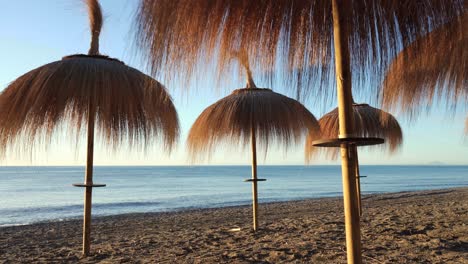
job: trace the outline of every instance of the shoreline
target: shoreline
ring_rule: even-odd
[[[251,208],[251,204],[242,204],[238,205],[233,205],[209,207],[191,207],[177,208],[165,211],[151,212],[132,212],[116,214],[102,215],[93,215],[91,220],[99,220],[102,218],[109,218],[122,217],[145,214],[151,215],[155,217],[161,214],[172,214],[187,213],[199,211],[208,211],[226,209],[246,208]],[[455,190],[467,188],[468,190],[468,186],[464,186],[458,187],[437,189],[419,190],[414,190],[394,192],[379,192],[368,194],[362,194],[362,200],[369,199],[375,196],[388,195],[395,195],[409,193],[417,193],[424,194],[428,192],[433,192],[451,190]],[[11,227],[47,224],[58,222],[72,222],[81,221],[83,216],[79,214],[79,216],[60,219],[55,218],[55,219],[44,220],[21,224],[12,224],[0,225],[0,229]],[[286,203],[304,202],[312,200],[317,200],[317,201],[329,199],[333,200],[342,199],[342,195],[337,196],[330,196],[316,197],[288,200],[263,202],[259,201],[259,205],[272,205]]]
[[[157,261],[161,263],[247,263],[251,262],[270,263],[304,263],[308,262],[331,263],[345,263],[343,210],[341,197],[324,197],[310,199],[260,204],[260,230],[254,234],[250,229],[251,219],[251,205],[184,210],[168,212],[136,213],[94,217],[92,227],[92,256],[83,259],[80,255],[81,241],[81,219],[35,223],[30,225],[0,227],[0,261],[43,262],[53,261],[64,262],[76,261],[89,262],[122,262],[127,261],[144,263]],[[408,192],[363,195],[362,237],[364,262],[424,263],[459,263],[468,258],[468,224],[466,220],[468,209],[468,187]],[[239,232],[230,232],[232,228],[240,228]]]

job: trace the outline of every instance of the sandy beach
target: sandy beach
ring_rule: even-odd
[[[301,201],[261,204],[260,210],[260,230],[254,234],[251,230],[251,208],[247,206],[165,213],[132,214],[95,218],[93,222],[92,257],[81,258],[81,221],[77,220],[0,228],[0,263],[64,262],[103,263],[264,263],[346,263],[342,198],[326,198]],[[468,263],[468,188],[442,190],[398,193],[365,196],[363,200],[362,235],[364,263]]]

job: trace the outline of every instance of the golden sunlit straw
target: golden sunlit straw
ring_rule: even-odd
[[[200,65],[207,67],[207,62],[214,62],[220,72],[218,76],[220,84],[232,68],[230,62],[231,54],[241,47],[249,53],[252,67],[261,70],[265,80],[273,80],[277,77],[301,96],[321,94],[318,103],[329,101],[335,93],[335,89],[328,89],[335,83],[333,64],[333,36],[332,5],[330,0],[311,1],[307,0],[258,1],[246,0],[157,0],[144,0],[139,7],[136,26],[139,45],[142,49],[150,67],[157,73],[165,72],[169,78],[175,75],[183,79],[191,79]],[[372,74],[353,74],[353,83],[361,88],[357,91],[373,98],[387,68],[402,46],[408,46],[414,39],[427,33],[432,29],[445,23],[459,14],[463,7],[463,0],[441,0],[411,1],[390,0],[386,1],[364,0],[350,1],[349,12],[353,19],[349,21],[350,35],[349,47],[356,72],[368,72]],[[279,75],[277,65],[285,65],[287,69]],[[239,65],[238,72],[243,72],[243,68]],[[365,85],[370,82],[375,85]]]
[[[434,99],[447,100],[449,106],[459,101],[463,104],[468,102],[468,10],[463,15],[434,30],[427,35],[419,39],[401,51],[391,65],[386,76],[382,92],[382,101],[384,107],[395,110],[400,110],[412,116],[431,105]]]
[[[287,148],[300,142],[309,131],[314,131],[319,138],[319,125],[314,116],[301,104],[295,100],[274,92],[269,89],[256,87],[252,77],[247,57],[238,54],[239,59],[245,68],[247,77],[247,88],[237,89],[230,95],[216,102],[203,111],[192,126],[190,130],[187,142],[189,154],[192,159],[199,159],[212,153],[223,141],[238,146],[251,144],[252,150],[252,179],[247,180],[253,183],[253,229],[256,230],[258,226],[257,210],[258,206],[257,189],[257,182],[264,179],[257,179],[257,142],[266,152],[269,145],[274,141]]]
[[[172,148],[179,134],[179,125],[176,110],[167,91],[159,82],[116,59],[112,59],[99,54],[99,36],[102,25],[101,9],[97,0],[88,0],[92,39],[88,55],[71,55],[28,72],[11,83],[0,95],[0,151],[3,157],[8,149],[20,148],[20,143],[25,144],[27,150],[31,151],[40,144],[48,144],[59,127],[64,126],[73,131],[78,140],[81,131],[87,126],[87,136],[88,144],[85,182],[76,186],[85,187],[85,205],[83,239],[83,254],[88,256],[90,249],[91,199],[92,187],[103,187],[93,183],[94,125],[113,151],[122,143],[127,143],[134,147],[141,146],[145,149],[149,143],[162,139],[168,151]]]
[[[266,150],[271,143],[275,141],[287,148],[300,142],[309,127],[313,130],[318,130],[318,124],[310,112],[306,109],[298,102],[292,99],[264,88],[245,88],[235,90],[232,94],[216,102],[203,111],[192,126],[190,130],[187,143],[189,155],[195,159],[200,159],[207,156],[214,151],[221,141],[225,141],[233,145],[247,145],[250,141],[250,130],[252,118],[255,121],[255,129],[259,144]]]

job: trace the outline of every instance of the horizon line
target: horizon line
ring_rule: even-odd
[[[107,164],[109,165],[104,164],[102,165],[95,165],[92,167],[226,167],[230,166],[235,167],[251,167],[251,164],[208,164],[186,165],[156,165],[158,164],[150,165],[135,165],[125,164],[119,165]],[[446,163],[436,164],[427,163],[423,164],[360,164],[360,166],[468,166],[468,164],[450,164]],[[267,164],[263,165],[258,165],[258,167],[280,167],[278,166],[287,167],[296,167],[301,166],[305,167],[322,166],[341,166],[341,164]],[[0,167],[86,167],[86,165],[0,165]]]

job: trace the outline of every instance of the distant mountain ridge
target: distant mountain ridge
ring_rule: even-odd
[[[430,162],[426,165],[446,165],[448,164],[438,161],[432,161],[434,162]]]

